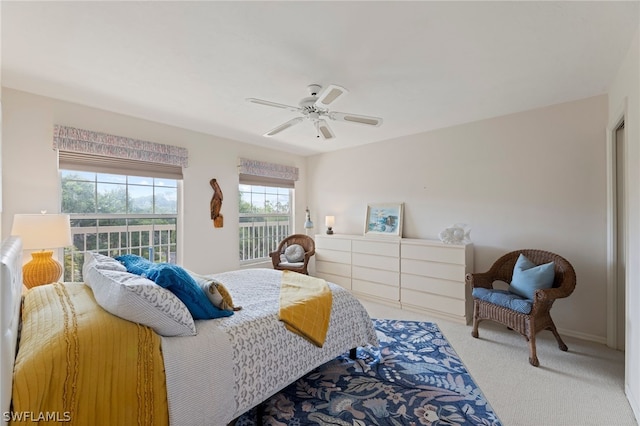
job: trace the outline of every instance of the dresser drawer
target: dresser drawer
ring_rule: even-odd
[[[399,257],[389,257],[358,253],[352,253],[352,264],[355,266],[359,266],[392,271],[398,272],[400,267]]]
[[[317,249],[327,249],[343,251],[347,252],[351,251],[351,240],[342,238],[338,238],[325,236],[316,236],[315,243]]]
[[[351,278],[343,276],[336,275],[328,273],[324,273],[316,272],[316,276],[325,280],[328,282],[335,283],[348,290],[352,290],[351,282]]]
[[[351,276],[351,265],[346,263],[338,263],[319,260],[316,260],[316,271],[318,272],[325,273],[347,277]]]
[[[456,317],[465,318],[466,312],[466,303],[464,299],[463,300],[425,293],[403,288],[401,291],[401,302],[403,306],[406,305],[416,308],[440,312]]]
[[[385,256],[398,258],[400,253],[400,247],[399,243],[395,242],[370,241],[358,240],[354,240],[352,243],[352,252],[355,253],[371,254],[372,255]]]
[[[445,280],[442,279],[402,273],[401,278],[402,288],[423,293],[429,293],[464,300],[466,296],[466,286],[465,282]]]
[[[403,244],[401,250],[402,258],[418,260],[427,260],[435,262],[458,264],[465,265],[466,260],[465,246],[450,246],[446,245],[438,246],[413,244],[407,243],[408,244]]]
[[[315,255],[317,263],[319,261],[340,263],[351,265],[351,253],[347,252],[324,249],[321,250],[317,250]]]
[[[359,293],[365,296],[369,296],[396,302],[400,301],[400,291],[399,287],[393,287],[368,281],[352,279],[352,291]]]
[[[400,273],[391,271],[355,266],[352,267],[352,279],[357,279],[375,282],[386,285],[395,287],[399,287]]]
[[[406,259],[401,259],[401,269],[403,273],[426,276],[430,277],[456,281],[460,281],[464,282],[466,273],[466,268],[464,264],[454,264]]]

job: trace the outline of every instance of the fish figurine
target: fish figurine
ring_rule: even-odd
[[[439,237],[441,241],[447,244],[464,244],[470,242],[470,236],[471,228],[464,224],[459,223],[451,226],[445,229],[439,233]]]

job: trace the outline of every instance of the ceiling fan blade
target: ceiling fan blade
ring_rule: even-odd
[[[319,94],[318,98],[315,103],[315,106],[323,109],[327,109],[329,105],[348,93],[348,90],[343,87],[331,84],[326,88]]]
[[[297,112],[301,110],[299,109],[301,108],[288,105],[273,102],[254,98],[246,98],[246,101],[262,105],[274,107],[288,110],[293,112]]]
[[[328,124],[325,120],[321,119],[316,122],[316,128],[318,132],[318,136],[321,136],[326,140],[335,138],[335,135],[332,130],[328,125]]]
[[[328,115],[330,119],[338,121],[361,124],[376,127],[382,125],[382,118],[360,115],[347,113],[337,112],[330,112]]]
[[[292,119],[277,127],[264,134],[263,135],[268,137],[273,136],[285,130],[294,125],[299,123],[304,120],[304,117],[297,117],[293,119]]]

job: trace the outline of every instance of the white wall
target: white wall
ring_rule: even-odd
[[[306,158],[298,156],[130,117],[9,89],[2,88],[3,121],[2,192],[4,210],[2,217],[2,235],[10,235],[13,215],[17,213],[36,213],[45,208],[49,212],[58,212],[60,208],[60,195],[56,153],[52,148],[53,124],[60,124],[134,138],[186,147],[189,151],[189,166],[184,169],[183,194],[184,199],[181,264],[201,274],[238,269],[238,177],[237,166],[239,157],[268,161],[300,167],[300,179],[295,187],[296,229],[303,230],[304,212],[306,205]],[[209,203],[213,192],[208,181],[215,177],[222,188],[224,198],[221,212],[224,216],[224,228],[214,228],[210,218]]]
[[[640,239],[640,79],[640,32],[637,32],[625,59],[620,68],[616,77],[609,90],[609,110],[610,124],[616,124],[611,121],[616,120],[618,115],[625,104],[627,109],[625,120],[627,159],[626,191],[628,227],[626,284],[627,288],[626,295],[627,316],[626,321],[626,342],[625,391],[634,411],[636,418],[640,420],[640,333],[638,329],[640,325],[640,312],[638,308],[640,304]]]
[[[501,255],[509,251],[524,248],[546,249],[563,255],[575,266],[578,278],[577,288],[569,298],[557,301],[553,308],[554,319],[562,332],[604,342],[606,335],[606,240],[605,131],[607,123],[607,97],[603,95],[583,100],[476,122],[351,149],[310,157],[308,165],[309,185],[309,206],[318,225],[326,214],[336,215],[335,232],[362,234],[367,202],[405,202],[404,236],[414,238],[436,238],[442,229],[458,222],[470,224],[475,250],[475,271],[484,271]]]

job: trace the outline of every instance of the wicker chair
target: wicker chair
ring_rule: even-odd
[[[520,254],[526,256],[529,260],[537,265],[554,262],[555,272],[555,277],[552,288],[536,290],[530,314],[524,314],[474,297],[474,311],[472,336],[478,339],[478,326],[480,322],[486,319],[501,323],[523,335],[529,343],[530,352],[529,363],[534,366],[539,366],[536,350],[535,336],[539,331],[550,330],[554,335],[561,351],[569,350],[558,333],[550,314],[555,299],[567,297],[573,292],[576,285],[576,275],[573,266],[564,258],[556,254],[544,250],[523,249],[506,254],[497,260],[487,272],[467,274],[466,281],[471,284],[471,288],[481,288],[493,289],[493,281],[501,281],[511,283],[514,266]]]
[[[310,259],[315,253],[315,244],[312,238],[303,234],[294,234],[287,237],[279,243],[277,250],[269,254],[272,260],[273,268],[277,270],[289,270],[308,275],[308,263]],[[296,244],[297,244],[303,247],[304,251],[304,259],[299,262],[288,262],[284,254],[286,249],[290,246]]]

